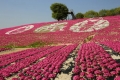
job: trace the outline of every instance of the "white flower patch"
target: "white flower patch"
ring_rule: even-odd
[[[26,26],[25,26],[12,30],[5,33],[6,34],[16,34],[24,32],[29,30],[33,28],[35,26],[33,25],[28,25]]]
[[[81,22],[79,22],[70,27],[69,31],[70,30],[74,32],[90,32],[95,30],[99,30],[109,26],[109,21],[105,20],[101,17],[97,19],[91,18]]]
[[[60,31],[64,31],[64,28],[67,26],[64,26],[68,23],[66,22],[62,22],[64,23],[55,23],[43,26],[36,29],[35,32],[39,33],[40,31],[40,33],[51,32]]]

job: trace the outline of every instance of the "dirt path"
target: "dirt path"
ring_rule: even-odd
[[[72,72],[74,68],[75,64],[75,59],[77,55],[77,53],[80,47],[80,45],[78,45],[76,49],[69,55],[67,60],[65,61],[60,69],[61,72],[57,74],[56,78],[53,80],[72,80],[73,72]]]

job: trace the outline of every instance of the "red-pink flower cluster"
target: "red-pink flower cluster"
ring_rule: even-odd
[[[0,75],[5,78],[6,77],[8,77],[14,74],[15,73],[16,73],[24,68],[29,66],[33,64],[35,62],[41,58],[45,57],[49,54],[50,54],[55,51],[65,46],[58,46],[56,47],[51,47],[36,49],[32,49],[19,52],[14,53],[12,54],[2,55],[0,58],[1,59],[0,62],[1,60],[0,65],[1,65],[0,68]]]
[[[77,45],[68,45],[70,46],[66,46],[63,48],[50,54],[47,56],[46,57],[46,58],[39,62],[31,66],[19,73],[18,77],[19,75],[19,78],[17,79],[24,80],[34,80],[32,79],[39,80],[50,80],[51,78],[55,78],[58,72],[60,72],[60,68],[62,64],[67,58],[70,53],[75,49]]]
[[[103,44],[114,50],[115,52],[120,52],[120,42],[118,41],[113,41],[115,42],[109,41],[108,42],[104,42],[100,43]],[[119,53],[119,54],[120,54],[120,53]]]
[[[84,44],[81,46],[79,51],[78,54],[77,58],[75,60],[75,67],[73,71],[74,73],[73,80],[84,80],[88,79],[101,80],[105,80],[111,78],[109,77],[114,77],[118,75],[120,72],[120,64],[119,64],[113,59],[112,59],[111,55],[106,52],[103,48],[98,45],[97,45],[94,43],[88,43]]]
[[[107,27],[101,30],[96,31],[95,36],[91,41],[92,42],[106,42],[111,41],[109,42],[114,41],[120,41],[120,35],[119,37],[120,33],[120,22],[119,24],[120,20],[120,16],[110,16],[108,17],[104,17],[104,19],[108,20],[110,24],[109,23],[109,27]]]
[[[0,80],[4,80],[4,79],[9,77],[17,73],[19,73],[19,77],[17,78],[13,78],[13,80],[18,80],[18,78],[21,80],[27,80],[31,79],[32,80],[32,79],[41,80],[39,79],[46,80],[52,78],[54,78],[57,74],[59,71],[62,64],[67,58],[67,56],[78,46],[76,45],[69,45],[67,46],[63,45],[61,46],[45,47],[42,48],[30,49],[18,52],[13,53],[11,54],[1,55],[0,58]],[[44,58],[43,59],[43,60],[40,59]]]
[[[11,64],[9,63],[17,62],[17,61],[31,56],[37,54],[35,53],[41,52],[47,49],[49,49],[49,47],[45,47],[47,48],[34,49],[30,49],[22,51],[16,52],[9,54],[1,55],[0,58],[0,68],[4,67],[5,66]]]

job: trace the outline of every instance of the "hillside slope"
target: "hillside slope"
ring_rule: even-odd
[[[0,47],[9,46],[9,45],[18,46],[26,46],[41,42],[45,44],[56,44],[60,43],[64,44],[69,43],[74,43],[87,42],[84,40],[90,37],[88,36],[92,36],[92,39],[90,39],[91,42],[95,42],[110,41],[119,41],[120,39],[119,35],[120,31],[120,16],[110,16],[108,17],[101,17],[97,18],[83,19],[72,20],[56,22],[54,22],[38,23],[23,25],[14,27],[3,29],[0,30]]]

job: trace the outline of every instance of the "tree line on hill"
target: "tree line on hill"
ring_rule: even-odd
[[[94,11],[95,10],[90,10],[84,13],[84,14],[80,12],[76,14],[75,15],[76,19],[87,18],[100,17],[111,16],[120,15],[120,7],[116,7],[118,8],[109,9],[111,10],[103,9],[98,12]],[[50,8],[52,11],[52,18],[53,18],[59,21],[59,20],[63,20],[67,19],[68,14],[70,13],[69,10],[65,4],[59,3],[53,3],[50,7]]]
[[[99,17],[111,16],[120,15],[120,7],[112,9],[109,10],[103,9],[98,12],[92,10],[88,11],[87,12],[83,14],[84,13],[78,13],[76,14],[76,18],[86,18]]]

